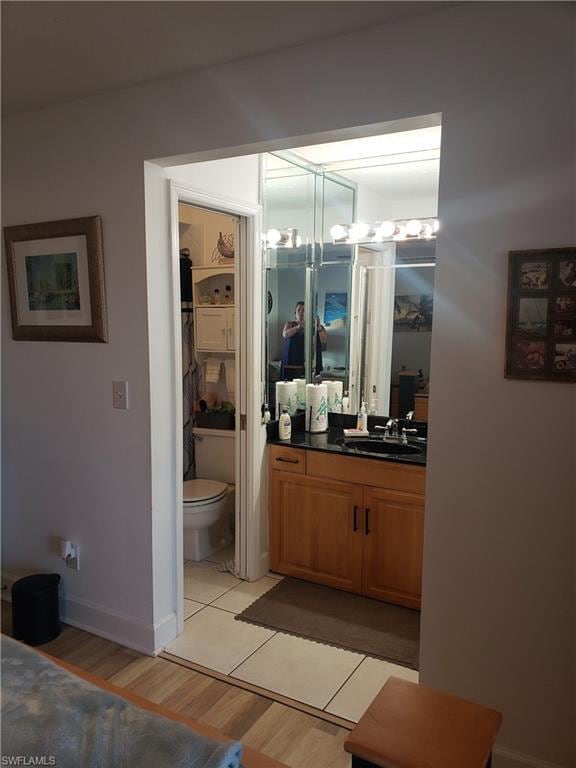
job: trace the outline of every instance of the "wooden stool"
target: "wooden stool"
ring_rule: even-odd
[[[502,713],[457,697],[391,676],[385,684],[344,744],[344,749],[352,755],[352,768],[490,768],[492,748],[502,721]]]

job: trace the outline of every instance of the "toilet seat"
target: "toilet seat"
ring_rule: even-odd
[[[198,478],[196,479],[183,482],[183,503],[190,506],[215,502],[224,497],[228,492],[228,484],[217,481]]]

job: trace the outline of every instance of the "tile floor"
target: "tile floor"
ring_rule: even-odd
[[[270,574],[255,582],[241,581],[231,574],[218,571],[218,564],[234,556],[229,549],[213,556],[213,562],[185,563],[184,610],[185,621],[183,633],[165,648],[169,653],[238,679],[296,700],[351,721],[357,722],[387,678],[393,675],[417,682],[419,673],[394,664],[235,620],[235,616],[276,584],[280,576]]]

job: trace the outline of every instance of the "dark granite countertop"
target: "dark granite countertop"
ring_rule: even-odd
[[[343,439],[343,427],[355,426],[356,417],[344,417],[334,414],[330,414],[330,423],[328,431],[324,433],[309,433],[304,431],[304,413],[292,417],[292,436],[290,441],[281,441],[278,437],[278,422],[270,422],[267,426],[268,437],[267,441],[272,444],[331,453],[336,453],[353,457],[369,458],[378,461],[385,461],[422,466],[426,465],[427,446],[426,435],[428,426],[421,422],[410,422],[409,427],[418,428],[420,436],[416,436],[407,442],[420,449],[421,453],[409,455],[395,454],[375,454],[342,445],[339,441]],[[369,417],[368,427],[371,434],[381,437],[377,432],[372,431],[376,423],[385,423],[387,419],[376,417]],[[405,423],[400,420],[400,432]]]

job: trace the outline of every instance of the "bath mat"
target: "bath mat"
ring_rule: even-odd
[[[291,578],[285,578],[236,617],[236,619],[385,660],[417,670],[419,651],[420,616],[418,611],[386,603],[313,583]]]

